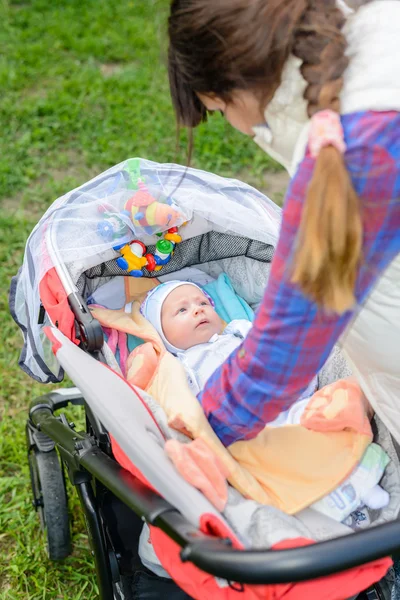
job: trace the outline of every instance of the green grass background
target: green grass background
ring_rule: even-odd
[[[17,363],[22,339],[8,312],[8,291],[10,279],[19,269],[27,236],[48,205],[60,195],[84,182],[97,173],[129,157],[139,156],[162,162],[186,162],[186,138],[183,134],[178,148],[165,68],[166,27],[168,0],[36,0],[18,1],[0,0],[0,291],[1,330],[0,366],[0,599],[5,600],[72,600],[96,598],[96,585],[82,516],[74,494],[69,494],[74,548],[73,554],[63,564],[52,564],[47,559],[36,516],[31,506],[24,431],[30,399],[50,389],[33,382],[19,370]],[[266,174],[277,169],[248,139],[233,131],[218,114],[196,132],[194,165],[224,175],[237,176],[262,186]]]

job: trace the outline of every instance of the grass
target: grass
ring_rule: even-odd
[[[168,0],[143,0],[111,2],[107,0],[0,0],[0,201],[0,309],[1,313],[0,384],[0,599],[5,600],[74,600],[96,598],[96,585],[82,515],[74,495],[70,495],[74,552],[63,564],[52,564],[47,559],[36,516],[31,506],[24,433],[28,405],[31,399],[45,392],[44,387],[29,380],[17,367],[22,338],[8,313],[8,291],[10,279],[21,263],[26,238],[40,216],[54,199],[87,180],[93,175],[131,156],[140,156],[162,162],[185,162],[186,140],[183,135],[176,154],[175,130],[164,63],[165,29]],[[261,182],[265,170],[277,168],[251,142],[231,129],[219,115],[196,132],[194,165],[225,175],[244,176],[250,181]]]

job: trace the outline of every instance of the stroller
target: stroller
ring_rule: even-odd
[[[27,242],[23,265],[11,284],[10,309],[25,338],[19,365],[30,376],[43,383],[61,382],[65,371],[77,387],[48,393],[31,402],[26,429],[29,464],[34,501],[46,538],[49,557],[55,561],[67,557],[71,550],[64,468],[77,492],[84,512],[96,569],[100,600],[130,600],[135,573],[142,568],[137,543],[144,523],[149,525],[158,558],[170,574],[193,598],[275,598],[276,584],[294,584],[337,573],[392,554],[400,548],[400,527],[395,510],[391,504],[391,523],[376,519],[375,526],[350,535],[302,547],[255,549],[243,544],[231,524],[203,495],[180,476],[163,451],[166,434],[151,411],[152,401],[145,392],[126,383],[120,359],[111,348],[110,338],[88,308],[93,303],[117,310],[125,306],[127,285],[163,277],[195,267],[212,276],[227,271],[238,294],[255,307],[260,302],[279,233],[280,211],[270,200],[246,184],[176,165],[160,165],[144,159],[130,159],[116,166],[55,201],[36,226]],[[79,433],[60,411],[69,404],[83,406],[87,430]],[[391,597],[387,578],[364,592],[369,599]],[[132,465],[126,470],[114,459],[116,442]],[[293,598],[318,597],[301,586]]]

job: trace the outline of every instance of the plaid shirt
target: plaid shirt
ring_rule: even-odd
[[[327,315],[290,283],[288,268],[291,262],[305,195],[314,167],[314,160],[307,153],[289,187],[285,203],[280,237],[273,260],[270,278],[252,329],[243,343],[211,376],[199,398],[209,422],[219,438],[226,446],[236,441],[253,437],[281,412],[289,408],[299,397],[323,365],[337,340],[354,314],[350,311],[342,315]],[[362,112],[342,116],[342,122],[347,146],[345,161],[361,203],[364,227],[363,260],[356,286],[357,303],[362,303],[384,269],[400,251],[400,112]]]

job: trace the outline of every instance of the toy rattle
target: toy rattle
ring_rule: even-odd
[[[154,254],[148,253],[145,245],[140,240],[135,240],[128,244],[124,244],[114,247],[115,250],[119,250],[122,256],[116,260],[119,267],[127,271],[129,275],[136,277],[143,277],[143,272],[142,270],[145,266],[149,272],[161,270],[163,265],[167,264],[170,260],[176,244],[180,243],[182,239],[178,232],[178,227],[172,227],[164,234],[164,238],[157,241]]]
[[[102,207],[98,209],[103,213],[103,220],[98,224],[97,229],[99,234],[106,242],[110,242],[114,239],[118,239],[128,233],[129,229],[125,222],[117,215],[108,211]]]
[[[181,237],[178,233],[177,223],[182,220],[182,216],[170,197],[164,198],[162,202],[156,200],[149,192],[145,183],[135,174],[135,185],[137,189],[133,195],[127,201],[119,216],[102,206],[103,219],[98,226],[98,234],[108,242],[118,239],[129,232],[129,228],[125,221],[128,216],[134,225],[135,230],[141,230],[150,235],[155,234],[164,238],[157,241],[154,254],[148,253],[145,245],[140,240],[135,240],[129,243],[124,243],[114,246],[114,250],[118,250],[122,254],[116,261],[119,267],[127,271],[129,275],[137,277],[143,276],[142,268],[146,267],[148,271],[159,271],[163,265],[168,263],[172,255],[176,244],[181,243]],[[158,233],[161,229],[167,230],[164,234]]]

